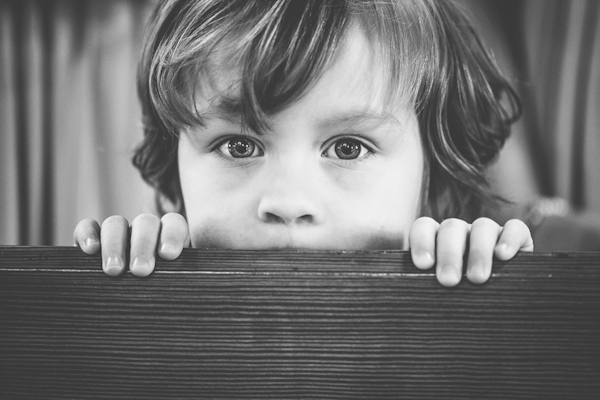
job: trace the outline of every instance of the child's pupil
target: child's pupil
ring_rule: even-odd
[[[361,144],[356,140],[344,139],[346,140],[341,140],[336,143],[335,148],[336,154],[339,158],[344,159],[353,159],[357,158],[360,153],[361,148]]]
[[[228,148],[230,153],[233,157],[242,158],[251,156],[254,152],[255,146],[251,141],[244,139],[234,139],[229,141]]]

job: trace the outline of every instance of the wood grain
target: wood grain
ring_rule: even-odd
[[[432,273],[417,270],[406,252],[327,252],[187,250],[176,262],[159,262],[155,273],[144,280],[127,274],[115,279],[102,274],[99,257],[84,256],[76,247],[0,247],[0,399],[81,399],[85,398],[180,399],[412,399],[416,398],[499,399],[599,398],[600,386],[600,253],[521,254],[508,263],[496,262],[490,282],[477,286],[465,281],[452,290],[440,287]]]

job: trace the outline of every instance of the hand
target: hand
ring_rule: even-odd
[[[411,228],[409,240],[413,263],[420,269],[428,269],[436,265],[436,276],[441,285],[450,287],[458,284],[462,276],[464,255],[468,248],[466,272],[468,280],[474,283],[483,283],[487,281],[491,274],[493,255],[501,260],[508,260],[515,256],[518,251],[533,251],[533,240],[529,229],[524,222],[514,219],[509,221],[502,227],[489,218],[480,218],[470,224],[459,219],[445,219],[441,224],[428,217],[423,217],[416,220]]]
[[[142,214],[135,218],[130,227],[127,220],[120,216],[111,216],[102,223],[102,227],[93,219],[85,219],[79,222],[74,231],[74,241],[86,254],[97,254],[101,249],[102,255],[102,266],[105,273],[111,276],[119,276],[126,268],[126,253],[129,246],[130,250],[130,258],[129,269],[135,276],[144,277],[153,272],[155,265],[155,254],[166,260],[172,260],[179,257],[184,247],[190,247],[190,238],[187,223],[182,215],[174,213],[165,214],[161,219],[151,214]]]

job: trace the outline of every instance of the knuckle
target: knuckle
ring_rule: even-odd
[[[136,225],[140,224],[145,225],[158,225],[160,221],[158,217],[156,215],[149,213],[143,213],[139,215],[133,220],[132,225]]]
[[[444,220],[440,225],[440,229],[457,230],[463,230],[467,229],[469,224],[465,221],[457,218],[451,218]]]
[[[469,251],[468,258],[471,263],[484,263],[492,259],[492,253],[493,249],[492,247],[489,251],[479,248],[471,248]]]
[[[186,220],[181,214],[174,213],[170,213],[163,216],[161,220],[162,225],[161,234],[161,242],[171,242],[179,245],[186,246],[186,241],[189,238],[188,227]]]
[[[177,232],[179,235],[187,230],[187,223],[183,215],[174,213],[166,214],[160,220],[163,227],[168,232],[172,233]]]
[[[497,229],[499,226],[496,222],[489,218],[485,217],[482,217],[475,220],[472,225],[472,229]]]
[[[136,217],[136,222],[132,224],[131,243],[132,252],[137,252],[148,253],[153,252],[157,242],[160,229],[159,218],[151,214],[143,214]]]
[[[416,220],[416,223],[419,223],[424,225],[431,226],[439,225],[437,221],[430,217],[421,217]]]
[[[163,215],[160,221],[164,224],[184,224],[186,223],[185,219],[181,214],[177,213],[168,213],[164,215]]]
[[[505,228],[507,228],[511,230],[520,231],[526,232],[529,233],[529,228],[524,222],[519,219],[512,219],[508,221],[507,221],[505,225]]]
[[[437,258],[439,263],[443,264],[447,263],[455,265],[462,264],[464,253],[463,249],[450,248],[448,249],[444,249],[442,250],[438,249],[437,254]]]
[[[103,241],[102,244],[102,248],[103,254],[110,254],[114,253],[123,255],[122,254],[125,249],[125,243],[112,239],[114,240]]]
[[[156,244],[156,238],[153,238],[145,236],[141,236],[136,238],[134,242],[131,243],[131,252],[137,254],[153,254],[155,250]]]
[[[77,226],[83,228],[92,227],[97,223],[94,219],[90,218],[85,218],[80,221],[79,222]]]
[[[431,241],[424,238],[414,238],[410,243],[410,248],[411,252],[415,255],[421,255],[424,253],[434,254],[433,253],[435,250],[435,246],[432,240]]]
[[[468,250],[468,259],[471,261],[480,260],[486,257],[486,250],[480,246],[471,246]]]
[[[109,237],[105,235],[101,239],[101,246],[103,254],[110,253],[122,253],[125,251],[127,244],[124,238],[112,236]]]
[[[122,216],[118,215],[113,215],[108,217],[103,221],[102,225],[103,227],[110,226],[119,226],[128,227],[128,223],[126,219]]]
[[[439,223],[433,219],[429,217],[419,217],[413,224],[411,228],[411,234],[415,235],[422,234],[425,232],[436,232],[439,226]]]
[[[92,233],[96,231],[96,221],[90,218],[86,218],[78,222],[74,230],[74,237],[75,239],[79,238],[83,239],[83,237]]]

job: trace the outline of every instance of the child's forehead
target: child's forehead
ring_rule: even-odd
[[[402,81],[394,86],[390,80],[391,73],[383,55],[376,49],[359,26],[353,25],[348,30],[335,54],[319,73],[306,86],[304,91],[296,94],[296,98],[285,106],[292,106],[302,99],[307,98],[313,101],[329,101],[353,110],[352,114],[389,114],[399,107],[409,106],[411,102],[408,88],[402,87]],[[240,115],[244,106],[243,88],[245,84],[244,67],[245,60],[241,57],[234,38],[224,41],[214,49],[198,76],[195,102],[196,110],[207,117],[224,115],[236,117]]]

